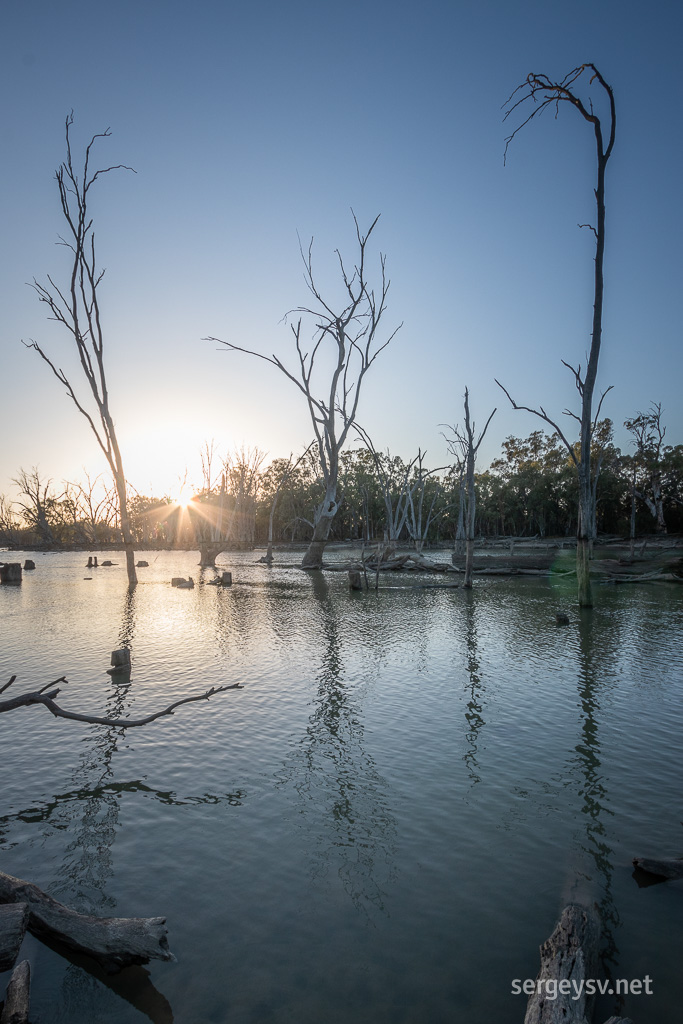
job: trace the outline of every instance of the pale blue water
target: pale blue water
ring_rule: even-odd
[[[199,584],[192,592],[170,588],[171,575],[202,577],[195,553],[150,553],[135,595],[127,596],[123,564],[87,572],[82,553],[41,554],[20,587],[0,586],[0,684],[16,672],[15,693],[67,675],[60,701],[66,708],[110,715],[144,715],[188,694],[239,681],[245,687],[181,709],[172,717],[129,732],[55,719],[39,706],[0,717],[0,865],[81,910],[104,915],[166,915],[177,964],[153,963],[104,982],[28,937],[23,952],[33,961],[33,1024],[131,1024],[146,1020],[184,1024],[351,1024],[485,1024],[522,1021],[526,998],[510,994],[512,980],[536,976],[539,944],[548,936],[564,903],[573,897],[597,901],[603,914],[605,961],[614,978],[651,978],[655,995],[602,1000],[596,1022],[619,1009],[640,1024],[679,1020],[683,881],[639,888],[631,875],[634,854],[683,855],[680,747],[683,730],[683,587],[665,584],[598,588],[596,609],[580,617],[563,586],[544,580],[487,580],[472,591],[413,588],[393,577],[379,594],[350,593],[345,577],[254,565],[255,555],[221,556],[237,582],[229,591]],[[106,674],[111,650],[126,645],[133,652],[131,685],[121,688]],[[569,610],[570,627],[557,628],[555,611]]]

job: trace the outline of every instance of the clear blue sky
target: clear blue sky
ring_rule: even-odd
[[[406,457],[425,447],[433,465],[448,461],[439,425],[460,419],[465,385],[479,424],[498,406],[480,463],[487,464],[510,432],[523,437],[540,424],[527,414],[512,412],[492,380],[499,377],[520,403],[544,406],[557,415],[577,397],[571,377],[559,361],[584,362],[591,330],[594,237],[578,223],[594,222],[594,140],[590,129],[572,109],[541,118],[516,138],[504,168],[503,102],[531,70],[561,77],[580,62],[593,61],[616,91],[618,140],[608,169],[605,319],[599,386],[615,385],[603,410],[617,423],[661,400],[672,443],[683,441],[681,315],[683,8],[679,2],[456,0],[400,4],[395,0],[262,2],[143,0],[102,3],[5,0],[0,9],[0,70],[3,117],[0,272],[1,345],[0,492],[12,492],[11,476],[36,464],[57,482],[103,466],[95,441],[46,366],[20,342],[34,338],[65,368],[71,365],[68,341],[24,282],[66,273],[54,172],[64,155],[64,118],[73,107],[75,151],[80,152],[91,135],[110,126],[113,135],[95,150],[100,165],[127,163],[138,172],[107,175],[92,194],[100,264],[107,268],[102,294],[111,400],[129,478],[140,491],[173,491],[185,469],[198,481],[198,449],[211,437],[224,449],[245,443],[282,456],[307,444],[312,435],[300,394],[272,367],[200,340],[210,334],[286,359],[291,349],[283,313],[307,300],[297,242],[315,236],[314,256],[322,282],[331,278],[334,248],[353,256],[352,207],[364,226],[381,213],[375,241],[386,255],[391,287],[386,326],[405,325],[367,377],[359,417],[378,444]]]

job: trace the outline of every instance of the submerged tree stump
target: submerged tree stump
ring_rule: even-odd
[[[30,992],[30,965],[28,960],[24,960],[14,969],[8,986],[4,1005],[0,1019],[0,1024],[29,1024]]]
[[[360,571],[354,570],[350,570],[348,573],[349,585],[351,590],[355,590],[359,591],[363,589],[362,579]]]
[[[21,563],[5,563],[0,566],[0,582],[5,583],[21,583],[22,579],[22,570]]]
[[[0,907],[0,972],[11,970],[15,963],[27,928],[29,909],[27,903],[17,903]]]
[[[55,900],[35,885],[0,871],[0,903],[27,903],[29,909],[28,930],[39,939],[61,943],[71,950],[91,956],[109,973],[114,973],[127,965],[147,963],[152,958],[170,961],[176,960],[169,948],[165,918],[98,918],[78,913]]]

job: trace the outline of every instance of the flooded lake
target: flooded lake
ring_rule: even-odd
[[[0,716],[0,868],[35,883],[75,909],[104,916],[166,916],[176,964],[157,963],[102,979],[27,936],[21,953],[33,962],[33,1024],[290,1024],[521,1024],[527,997],[511,994],[513,980],[536,977],[539,946],[570,899],[595,902],[601,911],[603,968],[612,979],[652,979],[653,994],[599,1000],[596,1023],[619,1011],[641,1024],[679,1020],[683,881],[639,887],[632,876],[633,855],[682,856],[683,588],[674,584],[596,587],[596,609],[579,615],[568,583],[550,579],[476,580],[474,589],[416,589],[414,577],[391,578],[378,593],[349,592],[346,576],[256,565],[254,553],[219,557],[236,582],[228,589],[202,585],[214,572],[197,568],[197,552],[139,553],[150,562],[134,595],[127,595],[123,554],[108,555],[119,565],[87,571],[83,553],[39,553],[20,586],[0,586],[0,685],[16,672],[16,694],[67,675],[59,703],[71,710],[110,716],[141,716],[211,686],[240,682],[244,687],[180,709],[174,716],[132,731],[55,719],[41,706]],[[106,672],[113,648],[132,651],[131,683],[120,687]],[[171,576],[193,575],[195,590],[171,589]],[[570,626],[557,627],[556,611],[568,610]]]

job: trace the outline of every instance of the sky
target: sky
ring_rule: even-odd
[[[206,340],[211,335],[295,365],[287,312],[309,301],[299,249],[313,238],[313,266],[324,295],[339,295],[335,249],[354,264],[353,209],[362,228],[380,214],[369,253],[369,276],[376,281],[381,251],[391,280],[385,329],[403,326],[364,380],[358,417],[378,448],[411,458],[420,446],[433,466],[449,462],[441,425],[460,421],[465,386],[479,426],[498,407],[479,456],[479,469],[498,456],[505,436],[526,436],[542,424],[527,413],[514,412],[493,379],[498,378],[521,405],[542,406],[555,417],[578,406],[573,377],[560,360],[585,365],[592,323],[594,238],[581,224],[594,223],[595,145],[591,128],[570,107],[537,119],[515,138],[504,165],[505,138],[517,122],[503,122],[503,103],[532,70],[559,79],[580,63],[593,62],[615,91],[618,135],[607,173],[604,331],[597,390],[613,385],[602,411],[615,422],[616,442],[627,450],[623,420],[661,401],[670,443],[683,443],[683,351],[679,310],[683,256],[682,5],[678,2],[516,0],[379,0],[262,2],[146,0],[1,1],[0,6],[0,80],[4,153],[0,200],[0,493],[17,496],[12,477],[34,466],[57,486],[106,469],[88,425],[38,355],[21,344],[35,339],[80,385],[71,342],[26,282],[67,281],[69,255],[57,243],[64,231],[54,173],[65,156],[64,118],[73,109],[72,145],[77,160],[93,134],[112,129],[93,149],[97,166],[128,165],[99,179],[90,195],[99,264],[107,269],[100,290],[110,400],[128,479],[140,493],[176,496],[183,477],[200,486],[200,448],[213,439],[220,451],[256,446],[275,458],[303,450],[313,436],[303,396],[276,368]],[[589,93],[602,113],[598,89]]]

